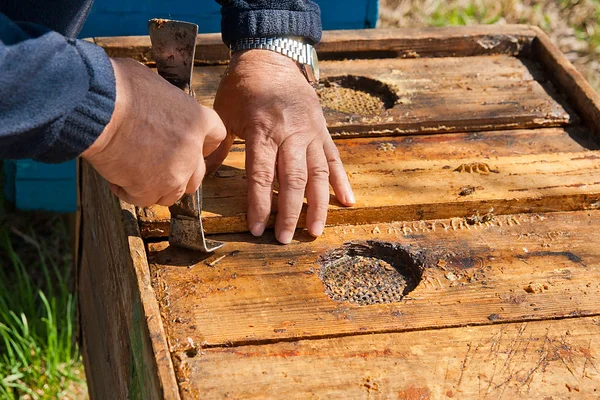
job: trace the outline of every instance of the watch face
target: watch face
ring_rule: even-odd
[[[316,50],[312,46],[312,66],[315,79],[318,83],[320,76],[319,64]]]

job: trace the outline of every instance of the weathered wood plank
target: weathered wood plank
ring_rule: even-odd
[[[598,136],[600,136],[600,95],[596,93],[586,80],[556,47],[552,43],[546,34],[540,29],[536,27],[537,36],[533,43],[533,55],[540,63],[552,78],[552,82],[558,87],[564,97],[577,108],[588,128]]]
[[[521,25],[485,25],[487,26],[408,29],[394,29],[325,31],[317,49],[322,59],[340,59],[354,57],[410,57],[467,56],[489,54],[505,54],[526,56],[536,32],[532,27]],[[93,38],[94,42],[105,49],[111,57],[130,57],[142,62],[153,62],[149,36],[132,36],[130,37],[101,37]],[[196,60],[205,63],[222,63],[229,61],[229,49],[222,43],[220,34],[202,34],[197,37]]]
[[[578,118],[566,111],[560,103],[551,96],[552,90],[540,68],[533,63],[505,55],[494,56],[434,58],[371,60],[349,60],[324,62],[320,63],[324,85],[318,90],[329,130],[334,134],[371,134],[382,135],[420,133],[455,132],[558,126],[579,122]],[[211,107],[225,66],[196,67],[193,82],[197,100],[203,105]]]
[[[298,234],[293,244],[286,246],[277,245],[271,235],[256,239],[249,234],[216,236],[227,246],[211,256],[170,248],[167,242],[149,243],[149,257],[155,289],[158,293],[170,343],[176,351],[188,345],[188,338],[206,346],[242,345],[308,338],[321,338],[366,333],[388,332],[546,319],[570,316],[588,316],[600,314],[600,255],[598,251],[600,210],[536,215],[489,216],[485,219],[459,219],[326,228],[322,238],[313,241],[307,234]],[[364,306],[334,300],[328,296],[319,276],[319,259],[325,252],[352,241],[368,239],[395,242],[409,247],[412,254],[424,254],[427,259],[423,277],[417,288],[399,302]]]
[[[224,398],[247,399],[304,399],[311,398],[424,400],[449,398],[462,399],[499,399],[508,398],[531,399],[597,399],[600,393],[600,374],[598,356],[600,352],[600,318],[577,318],[571,319],[411,332],[398,334],[354,336],[343,338],[200,350],[193,358],[182,352],[174,355],[180,361],[178,371],[184,399],[219,399]]]
[[[110,192],[106,183],[87,163],[82,162],[82,177],[83,227],[81,263],[78,273],[78,293],[80,324],[82,332],[82,351],[90,397],[96,399],[180,399],[179,392],[156,298],[151,284],[145,248],[138,229],[133,206],[118,201]]]
[[[526,130],[469,134],[349,139],[336,141],[357,198],[356,206],[349,208],[340,206],[332,195],[328,217],[328,225],[459,217],[468,216],[476,210],[483,211],[493,207],[498,215],[521,212],[564,211],[584,209],[600,201],[600,171],[597,151],[589,151],[584,147],[597,148],[593,143],[580,142],[577,138],[586,135],[580,131],[548,130]],[[206,178],[203,186],[204,198],[203,222],[208,233],[247,232],[246,216],[247,204],[247,182],[245,178],[243,145],[235,145],[220,170],[211,177]],[[139,211],[142,234],[146,237],[164,237],[168,235],[170,215],[167,207],[153,206]],[[472,193],[461,195],[465,188],[476,188]],[[305,227],[302,216],[299,227]],[[462,165],[465,172],[459,172]]]

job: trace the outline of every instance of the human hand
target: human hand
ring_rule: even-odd
[[[323,114],[317,95],[302,73],[295,61],[285,56],[266,50],[250,50],[234,54],[227,71],[220,84],[215,101],[215,109],[221,117],[230,136],[209,159],[216,164],[224,159],[234,134],[243,138],[246,145],[246,168],[248,180],[248,225],[251,233],[256,236],[262,236],[271,211],[272,189],[276,175],[279,183],[278,210],[275,226],[276,239],[280,242],[286,244],[291,242],[301,211],[305,195],[307,200],[306,225],[310,234],[316,237],[322,234],[326,219],[329,201],[329,182],[337,198],[343,205],[350,206],[356,202],[338,152],[328,132]]]
[[[111,120],[94,144],[81,155],[108,181],[114,194],[125,201],[140,206],[148,206],[153,204],[170,205],[177,201],[184,193],[194,193],[199,186],[205,174],[204,157],[214,151],[225,138],[226,132],[219,116],[211,109],[201,106],[191,97],[143,65],[131,59],[112,59],[116,81],[117,94],[115,108]]]

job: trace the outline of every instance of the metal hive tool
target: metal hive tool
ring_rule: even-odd
[[[194,60],[196,38],[199,27],[195,24],[185,22],[161,19],[153,19],[148,22],[149,33],[152,45],[152,49],[156,63],[158,72],[161,76],[193,97],[194,93],[191,85]],[[201,217],[202,207],[202,186],[194,193],[185,195],[173,205],[169,207],[171,214],[169,242],[172,245],[205,252],[211,252],[223,247],[225,243],[205,238]]]

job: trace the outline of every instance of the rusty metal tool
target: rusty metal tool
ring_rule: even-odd
[[[169,82],[194,97],[194,93],[191,85],[194,60],[196,38],[198,30],[197,24],[163,19],[153,19],[148,22],[149,33],[152,45],[152,50],[156,63],[158,73]],[[187,194],[169,208],[171,215],[169,241],[171,245],[207,252],[211,252],[223,247],[225,243],[205,238],[201,217],[202,207],[202,186],[193,194]]]

